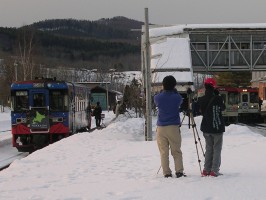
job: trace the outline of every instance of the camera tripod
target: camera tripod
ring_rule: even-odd
[[[183,124],[183,122],[186,116],[188,117],[188,128],[192,127],[193,134],[194,138],[195,144],[198,160],[200,172],[201,175],[202,173],[201,165],[200,161],[201,162],[199,154],[198,144],[199,142],[204,158],[205,156],[204,151],[202,145],[200,137],[197,130],[196,125],[193,114],[192,109],[192,92],[191,88],[188,88],[187,91],[188,105],[188,109],[183,112],[184,114],[184,116],[181,122],[181,127]]]

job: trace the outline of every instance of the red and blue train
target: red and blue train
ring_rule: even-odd
[[[11,114],[12,130],[12,145],[22,152],[30,152],[43,147],[54,142],[85,129],[90,129],[91,119],[89,107],[90,97],[90,89],[86,86],[64,81],[58,81],[54,79],[35,79],[37,80],[23,81],[18,81],[11,84],[11,106],[12,110]]]

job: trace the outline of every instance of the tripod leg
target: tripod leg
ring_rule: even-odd
[[[200,165],[201,160],[200,160],[198,148],[197,143],[195,132],[195,131],[193,127],[193,134],[195,142],[196,149],[198,160],[200,170],[200,174],[202,174],[201,163]]]
[[[158,174],[161,168],[161,166],[160,166],[157,172],[157,174]]]
[[[201,149],[204,157],[205,157],[204,149],[203,148],[200,137],[198,133],[198,130],[197,130],[195,121],[193,115],[191,119],[192,119],[192,124],[193,130],[194,128],[199,142],[200,144]]]
[[[190,110],[189,117],[191,119],[193,134],[194,139],[195,143],[196,150],[198,159],[199,167],[201,176],[202,175],[201,162],[199,155],[198,145],[197,147],[198,142],[196,136],[196,131],[198,135],[198,133],[196,128],[196,124],[193,116],[191,111]],[[198,137],[200,144],[201,144],[199,136]],[[203,148],[202,151],[203,153]],[[202,148],[202,145],[201,146]],[[204,153],[203,154],[204,156]]]
[[[190,88],[189,88],[187,92],[188,96],[188,108],[189,108],[188,110],[189,114],[188,112],[189,122],[189,129],[190,127],[190,122],[192,123],[192,127],[193,133],[195,144],[198,160],[200,170],[200,174],[202,175],[202,171],[200,162],[201,162],[199,155],[199,152],[197,144],[198,142],[197,143],[196,132],[197,132],[198,139],[201,145],[200,139],[198,135],[198,132],[197,131],[195,122],[192,111],[192,106],[191,102],[192,96],[191,98],[192,92]],[[203,150],[202,146],[201,144],[202,152]]]
[[[184,114],[182,121],[181,120],[181,125],[179,126],[182,126],[184,120],[186,115]]]

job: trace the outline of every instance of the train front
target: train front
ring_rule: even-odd
[[[12,128],[12,145],[22,152],[30,152],[45,146],[69,135],[68,112],[68,93],[67,86],[64,82],[60,82],[43,80],[35,80],[31,81],[16,82],[11,85],[11,94],[12,110],[11,114]]]

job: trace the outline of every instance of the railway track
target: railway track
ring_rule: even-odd
[[[16,148],[12,147],[12,143],[11,138],[3,141],[1,141],[0,156],[0,171],[9,167],[10,164],[16,160],[19,159],[26,157],[29,153],[22,152],[18,152]]]
[[[0,160],[0,171],[2,171],[4,169],[8,168],[12,162],[18,159],[20,159],[25,157],[29,154],[27,153],[22,152],[24,153],[19,153],[15,155],[8,157],[4,159]]]
[[[9,167],[10,164],[14,161],[18,159],[20,159],[27,156],[29,154],[27,153],[18,152],[17,149],[12,146],[11,130],[2,130],[4,129],[0,130],[0,171]],[[9,134],[10,132],[10,136],[8,136]]]
[[[3,166],[0,166],[0,171],[4,170],[4,169],[8,168],[11,163]]]
[[[247,124],[243,123],[238,123],[238,125],[246,126],[253,130],[254,130],[262,135],[266,137],[266,124],[251,123]]]

